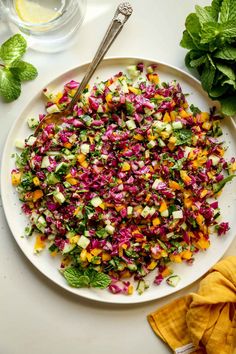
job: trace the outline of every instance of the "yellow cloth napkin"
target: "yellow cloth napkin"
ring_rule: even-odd
[[[198,354],[232,354],[236,344],[236,256],[230,256],[219,262],[213,267],[201,282],[197,293],[192,293],[176,300],[169,304],[148,315],[148,320],[153,330],[163,341],[167,343],[176,354],[187,354],[191,353]]]

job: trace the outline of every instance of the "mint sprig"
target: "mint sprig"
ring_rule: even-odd
[[[26,51],[27,47],[27,43],[23,36],[16,34],[3,43],[0,48],[0,94],[6,102],[10,102],[17,99],[21,93],[21,82],[35,79],[38,74],[37,69],[33,65],[22,60],[22,58]]]
[[[189,50],[186,55],[185,62],[187,67],[198,72],[202,85],[203,89],[208,93],[209,97],[220,102],[222,112],[227,115],[232,115],[236,114],[236,26],[236,0],[213,0],[210,6],[203,7],[196,5],[195,12],[188,15],[186,19],[183,35],[180,45]]]
[[[111,281],[110,277],[106,274],[101,272],[99,272],[93,269],[85,269],[87,270],[80,269],[76,267],[67,267],[62,273],[66,280],[69,285],[76,288],[88,287],[90,286],[91,287],[103,289],[107,288],[111,282]]]

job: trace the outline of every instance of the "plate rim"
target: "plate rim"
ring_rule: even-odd
[[[20,239],[14,235],[9,215],[6,213],[5,204],[7,201],[6,193],[3,188],[4,184],[4,169],[1,167],[1,189],[1,196],[4,213],[8,226],[13,237],[21,251],[31,264],[43,275],[59,287],[75,295],[85,299],[95,301],[100,303],[104,303],[118,305],[130,305],[148,302],[161,299],[174,294],[193,284],[206,274],[212,267],[216,263],[222,258],[234,240],[235,236],[228,243],[226,248],[222,254],[217,256],[214,260],[214,263],[210,262],[208,269],[196,276],[190,283],[180,286],[177,288],[170,288],[170,292],[157,297],[152,294],[147,298],[141,296],[133,301],[127,301],[132,298],[132,295],[128,297],[124,295],[121,302],[114,294],[111,299],[95,298],[91,291],[91,295],[77,293],[78,289],[69,286],[58,282],[47,274],[44,269],[40,269],[34,261],[28,255],[26,251],[20,242]],[[54,76],[51,80],[38,89],[29,102],[27,102],[17,116],[8,132],[4,143],[4,147],[1,156],[1,164],[5,160],[7,149],[10,143],[10,138],[14,131],[20,119],[23,115],[36,99],[38,95],[40,95],[45,87],[48,87],[61,78],[73,72],[89,65],[92,61],[86,61],[67,70],[58,75]],[[125,60],[137,62],[141,62],[143,61],[152,63],[166,67],[176,71],[189,79],[200,87],[202,91],[207,98],[207,93],[202,89],[201,82],[191,74],[176,66],[156,59],[133,56],[108,56],[103,59],[102,63],[117,60]],[[236,127],[235,120],[231,117],[229,117],[233,123],[236,131]],[[211,100],[211,102],[217,102],[212,100]]]

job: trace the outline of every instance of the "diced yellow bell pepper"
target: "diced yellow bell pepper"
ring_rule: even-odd
[[[35,202],[39,199],[43,197],[43,191],[41,190],[35,190],[33,193],[33,199],[32,197],[33,202]]]
[[[38,177],[37,176],[33,178],[33,182],[35,186],[39,186],[40,185],[40,181]]]
[[[163,118],[163,122],[167,123],[171,122],[171,117],[169,113],[167,112],[166,111]]]
[[[153,226],[156,226],[160,225],[161,222],[159,218],[157,217],[153,219],[152,222]]]
[[[91,254],[94,256],[98,256],[102,251],[102,249],[96,248],[95,248],[91,250]]]
[[[135,140],[139,140],[140,141],[144,140],[144,137],[140,134],[136,134],[133,136]]]
[[[151,262],[147,267],[148,270],[152,270],[157,266],[157,262],[155,261],[151,261]]]
[[[13,172],[11,176],[12,185],[14,186],[18,186],[19,185],[21,181],[21,177],[22,173],[20,172]]]
[[[161,213],[166,210],[167,210],[167,205],[165,201],[162,201],[160,206],[159,211]]]
[[[129,163],[128,162],[124,162],[122,165],[121,171],[124,172],[131,170],[129,169],[131,168]]]
[[[81,153],[79,155],[78,153],[77,159],[79,163],[81,163],[85,161],[86,159],[86,155],[85,155]]]

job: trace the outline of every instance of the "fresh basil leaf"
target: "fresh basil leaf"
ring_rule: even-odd
[[[218,183],[214,183],[213,185],[213,189],[214,193],[218,193],[226,184],[227,183],[233,180],[234,177],[235,179],[236,175],[231,175],[229,176],[228,176],[219,182]]]
[[[236,78],[234,70],[229,66],[224,64],[218,63],[216,63],[216,65],[217,69],[230,79],[233,80],[235,80]]]
[[[16,34],[10,38],[5,42],[2,44],[0,54],[1,58],[5,64],[9,65],[10,64],[17,60],[18,60],[23,56],[26,51],[27,44],[25,39],[24,38],[24,37],[19,34]]]
[[[192,131],[188,129],[180,129],[175,131],[174,130],[174,135],[177,139],[176,143],[174,144],[176,145],[191,144],[192,135]]]
[[[236,19],[236,4],[235,0],[224,0],[222,1],[220,17],[220,22],[223,23],[229,21],[235,21]]]
[[[183,34],[180,44],[183,48],[190,49],[196,49],[196,47],[192,38],[186,29],[183,33]]]
[[[206,26],[204,25],[208,22],[215,22],[213,17],[211,11],[209,11],[209,7],[205,8],[202,7],[198,5],[196,5],[195,8],[196,14],[199,20],[201,26]]]
[[[225,60],[236,60],[236,48],[230,45],[226,45],[221,49],[217,50],[214,54],[214,57],[217,58]]]
[[[232,116],[236,114],[236,94],[235,94],[228,97],[220,99],[221,107],[222,113],[228,116]]]
[[[19,61],[13,62],[11,68],[10,66],[10,70],[14,75],[18,76],[21,81],[23,81],[32,80],[36,78],[38,74],[37,69],[31,64],[27,62],[21,60]]]
[[[74,267],[69,267],[64,270],[63,274],[66,280],[69,285],[76,288],[87,287],[89,284],[89,277],[85,275],[83,275],[83,273],[76,268]]]
[[[14,76],[9,69],[5,67],[0,69],[0,95],[6,100],[4,101],[10,102],[16,99],[20,96],[21,90],[21,84],[19,78]]]

